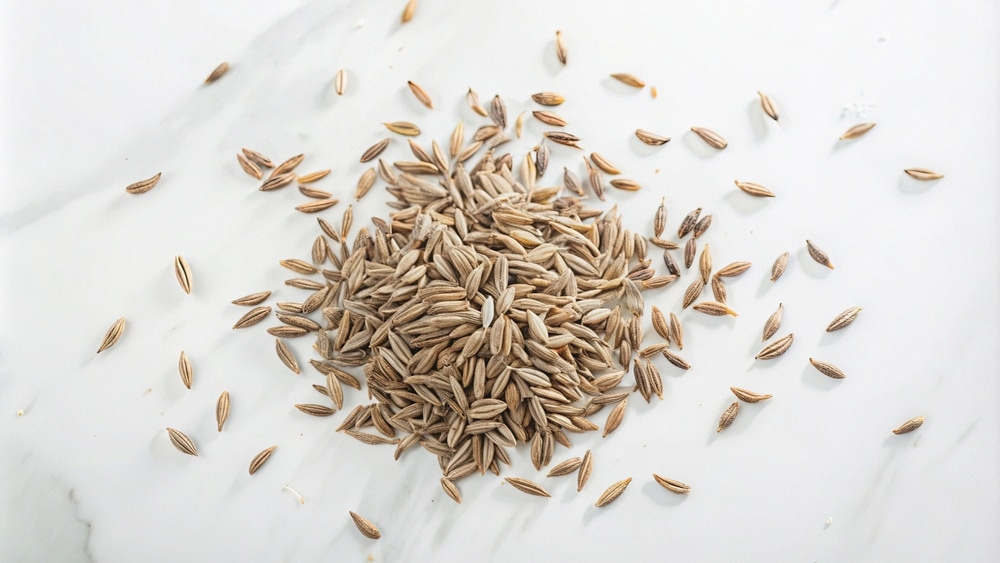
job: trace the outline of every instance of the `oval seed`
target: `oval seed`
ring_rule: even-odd
[[[841,370],[832,364],[816,360],[809,358],[809,362],[821,373],[831,378],[838,379],[843,379],[847,377]]]
[[[710,146],[716,149],[721,150],[727,147],[728,143],[725,139],[713,131],[700,127],[692,127],[691,130]]]
[[[381,533],[375,524],[363,517],[349,510],[349,513],[358,530],[366,537],[377,540],[381,537]],[[410,3],[415,6],[415,1]]]
[[[615,73],[610,75],[613,78],[626,85],[638,88],[644,87],[645,85],[644,81],[630,74],[626,73]]]
[[[861,307],[852,307],[840,313],[827,327],[825,331],[832,332],[844,328],[853,322],[862,309]]]
[[[277,445],[267,448],[260,452],[254,457],[249,466],[249,474],[252,475],[270,458]]]
[[[772,119],[777,122],[779,121],[779,115],[773,100],[768,96],[759,91],[757,91],[760,99],[761,107],[765,114]]]
[[[120,316],[107,331],[97,352],[100,353],[114,345],[121,337],[123,333],[125,325],[125,318]]]
[[[717,428],[717,434],[732,424],[738,414],[740,406],[738,402],[733,402],[724,412],[721,416]]]
[[[896,435],[904,434],[915,430],[921,426],[925,420],[925,416],[919,416],[914,418],[907,421],[892,431]]]
[[[595,503],[595,507],[603,507],[609,504],[621,496],[633,479],[631,477],[615,483],[606,489]]]
[[[415,136],[420,134],[420,130],[418,126],[410,122],[402,121],[398,121],[394,122],[388,122],[382,123],[386,128],[395,133],[406,136]]]
[[[824,251],[817,246],[813,244],[810,240],[806,240],[808,253],[816,262],[832,270],[834,267],[825,251]]]
[[[919,168],[912,168],[904,170],[905,173],[918,180],[933,180],[945,177],[941,174],[927,169]]]
[[[873,123],[862,123],[853,126],[840,136],[838,140],[845,140],[857,138],[863,135],[873,128],[877,124]]]
[[[775,341],[760,351],[755,357],[755,359],[762,360],[767,360],[775,358],[785,353],[790,347],[794,339],[794,334],[791,333]]]

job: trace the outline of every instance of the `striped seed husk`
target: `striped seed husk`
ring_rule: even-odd
[[[376,525],[367,519],[359,515],[352,511],[348,511],[355,525],[361,534],[368,538],[377,540],[382,536]],[[415,0],[411,0],[411,4],[415,6]]]
[[[826,252],[821,249],[809,240],[806,240],[808,253],[816,262],[832,270],[834,267],[829,258]]]
[[[662,234],[665,228],[667,216],[665,204],[665,198],[661,198],[661,201],[654,216],[654,238],[659,238]]]
[[[729,264],[717,271],[715,275],[722,277],[732,277],[739,276],[750,268],[752,264],[752,262],[740,261],[738,262],[734,262]]]
[[[181,431],[168,427],[167,431],[171,442],[177,450],[188,455],[194,456],[198,456],[197,448],[191,439]]]
[[[537,103],[547,106],[557,106],[565,102],[565,98],[557,93],[553,92],[537,92],[530,97]]]
[[[847,377],[841,370],[832,364],[825,362],[809,358],[809,362],[822,374],[834,379],[843,379]]]
[[[240,166],[247,174],[260,181],[263,177],[263,173],[259,166],[250,160],[242,153],[237,153],[237,159]]]
[[[467,105],[477,114],[483,117],[488,117],[488,113],[484,107],[480,103],[478,94],[473,89],[469,88],[466,97]]]
[[[175,275],[178,281],[185,293],[190,294],[192,290],[192,275],[190,267],[186,260],[181,256],[175,256],[174,267]]]
[[[605,424],[605,428],[602,437],[605,437],[619,427],[623,419],[627,405],[627,398],[625,398],[616,405],[608,416]]]
[[[411,91],[420,103],[430,109],[434,109],[434,105],[430,97],[424,89],[417,84],[409,80],[407,83]]]
[[[274,168],[274,165],[272,161],[261,153],[247,148],[242,148],[241,151],[249,160],[262,167],[267,168]]]
[[[698,221],[702,208],[699,207],[687,214],[681,223],[678,229],[678,238],[682,238],[692,231]]]
[[[418,126],[410,122],[404,121],[398,121],[394,122],[388,122],[382,123],[386,128],[395,133],[405,136],[416,136],[420,134],[420,130]]]
[[[206,78],[204,82],[206,84],[210,84],[214,82],[220,78],[229,70],[229,66],[228,62],[221,62]]]
[[[163,173],[158,173],[150,178],[131,184],[125,188],[125,192],[135,195],[144,193],[150,191],[158,182],[162,174]]]
[[[783,304],[779,302],[779,306],[777,309],[766,321],[763,329],[763,333],[762,342],[767,340],[777,332],[781,325],[783,310]]]
[[[851,324],[855,320],[862,309],[861,307],[851,307],[837,315],[826,328],[827,333],[842,329]]]
[[[683,298],[682,307],[685,309],[692,304],[699,298],[705,287],[705,283],[701,278],[697,278],[690,284],[686,290]]]
[[[911,168],[903,170],[906,174],[918,180],[923,180],[923,181],[939,179],[944,177],[944,175],[931,170],[922,168]]]
[[[617,189],[624,191],[628,191],[633,192],[641,190],[641,185],[637,182],[633,180],[629,179],[612,179],[609,183]]]
[[[360,158],[360,163],[365,163],[378,157],[388,146],[391,140],[390,138],[386,138],[377,142],[371,146],[364,152]]]
[[[772,266],[771,273],[771,281],[774,282],[783,274],[786,268],[789,255],[789,252],[783,252],[775,261]]]
[[[683,350],[683,338],[684,336],[683,327],[678,317],[672,311],[669,315],[670,319],[670,340],[677,345],[680,350]]]
[[[305,155],[300,153],[288,159],[275,167],[270,174],[269,178],[275,178],[292,172],[304,159]]]
[[[693,237],[685,243],[684,252],[684,260],[685,268],[691,268],[694,262],[696,254],[696,238]]]
[[[554,477],[567,475],[576,471],[581,466],[583,461],[581,457],[573,457],[553,466],[546,476],[547,477]]]
[[[260,186],[259,191],[271,191],[279,189],[289,185],[295,180],[296,176],[294,173],[288,172],[276,175],[273,175]]]
[[[691,487],[679,481],[663,477],[654,473],[653,476],[655,481],[667,490],[677,494],[687,494],[691,491]]]
[[[730,426],[738,414],[740,406],[738,402],[733,402],[723,413],[720,418],[717,429],[717,433]]]
[[[670,141],[670,137],[663,136],[641,129],[635,129],[635,135],[639,140],[645,144],[653,146],[659,146],[665,144]]]
[[[760,394],[744,389],[736,387],[730,387],[730,389],[735,396],[740,400],[749,403],[755,403],[772,398],[772,395],[768,394]]]
[[[701,253],[699,260],[699,270],[703,282],[708,283],[711,275],[712,265],[712,261],[709,244],[705,244]]]
[[[703,127],[693,127],[690,129],[711,147],[720,150],[725,149],[728,144],[726,140],[715,132]]]
[[[697,311],[712,316],[723,316],[727,315],[735,317],[738,316],[738,313],[724,304],[716,301],[705,301],[693,305],[692,308]]]
[[[532,111],[532,115],[538,120],[546,124],[558,127],[563,127],[567,125],[567,121],[562,117],[552,112],[546,111]]]
[[[296,374],[300,374],[301,371],[293,354],[281,339],[276,339],[275,342],[276,353],[283,364]]]
[[[325,177],[331,173],[331,169],[324,169],[302,175],[297,176],[297,182],[300,184],[307,184],[315,182]]]
[[[458,504],[461,504],[461,495],[459,490],[455,484],[450,480],[444,477],[439,480],[442,488],[449,497]]]
[[[537,484],[526,479],[514,477],[508,477],[504,479],[515,488],[530,495],[545,497],[552,497],[544,488]]]
[[[580,492],[589,479],[592,469],[593,458],[591,450],[588,449],[585,453],[578,471],[577,482],[577,491]]]
[[[563,37],[561,31],[557,30],[555,33],[556,37],[556,53],[557,59],[564,67],[567,63],[567,51]]]
[[[96,353],[100,353],[114,345],[121,337],[123,333],[125,325],[125,317],[119,317],[107,331]]]
[[[854,139],[863,135],[872,129],[877,124],[873,123],[861,123],[851,127],[840,136],[838,140],[843,140]]]
[[[748,194],[757,197],[775,197],[776,194],[762,185],[750,182],[743,182],[736,180],[735,183],[738,188]]]
[[[637,88],[643,88],[645,85],[644,81],[630,74],[626,73],[615,73],[610,75],[611,77],[620,82],[629,86]]]
[[[321,417],[327,417],[333,415],[336,411],[336,410],[326,406],[315,404],[294,404],[295,408],[304,413],[312,416]]]
[[[593,151],[590,155],[591,161],[600,169],[609,174],[616,175],[620,175],[621,173],[616,166],[615,166],[603,156]]]
[[[252,475],[260,469],[271,456],[277,446],[275,445],[262,450],[252,460],[249,466],[249,474]]]
[[[721,277],[717,274],[712,276],[711,283],[712,290],[715,301],[726,305],[727,297],[727,291]]]
[[[191,363],[185,352],[181,351],[178,363],[179,374],[182,381],[186,388],[191,389],[193,381],[193,368]]]
[[[766,346],[755,356],[755,359],[762,360],[769,360],[780,356],[786,352],[794,341],[794,333],[790,333]]]
[[[624,492],[632,480],[632,478],[628,478],[613,484],[605,490],[595,503],[595,507],[603,507],[618,499]]]
[[[230,397],[228,391],[223,391],[218,398],[216,406],[216,419],[218,432],[221,432],[228,417],[231,408]]]
[[[925,416],[918,416],[907,421],[898,427],[892,430],[893,434],[899,435],[911,432],[917,429],[925,422]]]

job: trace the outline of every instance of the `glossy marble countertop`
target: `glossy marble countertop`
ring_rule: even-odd
[[[15,0],[4,5],[0,155],[0,561],[510,561],[514,560],[841,561],[996,561],[1000,556],[1000,435],[998,369],[998,7],[990,1],[644,2],[420,2],[412,22],[399,24],[404,2],[243,1],[144,3]],[[467,88],[506,99],[511,118],[536,107],[529,94],[547,89],[564,94],[568,129],[644,186],[637,194],[612,191],[604,208],[617,202],[630,230],[648,234],[655,206],[665,197],[670,233],[689,210],[700,207],[715,218],[705,237],[718,265],[748,259],[754,266],[729,284],[729,303],[741,316],[719,319],[679,308],[687,279],[646,295],[647,304],[678,312],[686,327],[687,373],[659,360],[666,398],[647,406],[636,398],[616,433],[571,435],[573,450],[557,449],[555,461],[594,450],[594,475],[580,494],[572,477],[544,478],[520,447],[503,474],[541,481],[554,498],[525,496],[491,474],[461,479],[462,505],[445,497],[436,460],[418,447],[394,463],[391,446],[369,447],[333,430],[344,417],[310,418],[291,405],[322,400],[310,387],[323,380],[309,365],[297,376],[279,363],[265,323],[239,332],[229,328],[246,310],[229,302],[253,291],[274,290],[270,303],[302,299],[277,261],[305,257],[318,231],[315,218],[293,211],[305,199],[292,188],[264,194],[236,163],[235,152],[249,146],[279,160],[305,152],[300,170],[333,169],[317,186],[342,198],[325,216],[337,224],[365,167],[357,156],[386,133],[382,121],[408,120],[421,126],[420,144],[444,143],[459,118],[469,131],[486,122],[464,105]],[[754,363],[763,323],[780,302],[795,344],[781,359]],[[732,399],[730,385],[775,395],[770,401],[744,407],[733,426],[717,435],[715,422]],[[354,208],[357,225],[387,213],[382,182]],[[547,129],[528,115],[523,136],[503,146],[519,159]],[[635,479],[622,498],[601,510],[592,506],[604,487],[627,476]],[[184,430],[200,448],[196,459],[177,452],[166,437],[167,426]],[[187,296],[174,280],[173,256],[184,255],[194,272],[194,291]],[[555,146],[549,170],[582,169],[581,152]],[[128,319],[124,336],[112,349],[94,354],[106,329],[121,315]],[[822,330],[835,315],[850,306],[864,307],[855,324],[835,334]],[[350,523],[349,509],[377,522],[383,539],[367,540]],[[730,141],[725,151],[710,149],[688,129],[708,126]],[[779,196],[755,200],[734,188],[734,179],[763,183]],[[215,431],[215,400],[224,389],[233,397],[225,431]],[[653,472],[691,484],[689,496],[673,495],[652,482]],[[844,380],[827,379],[808,364],[811,357],[834,362],[848,374]],[[127,195],[124,186],[161,171],[162,181],[146,195]],[[808,258],[806,238],[827,250],[837,269],[828,271]],[[175,367],[181,349],[193,360],[194,385],[186,390]],[[632,134],[639,127],[672,137],[662,148],[641,145]],[[772,96],[781,112],[780,125],[762,115],[756,91]],[[868,120],[878,125],[859,140],[837,141],[847,127]],[[273,457],[252,477],[246,469],[256,451],[277,444]],[[437,103],[433,111],[418,104],[405,81],[420,83]],[[917,414],[927,416],[922,429],[898,437],[889,431]],[[944,179],[920,183],[902,172],[917,166],[940,171]],[[770,283],[770,264],[784,250],[792,254],[786,274]],[[608,76],[627,71],[647,81],[642,91],[625,87]],[[201,81],[223,59],[232,70],[209,87]],[[555,62],[555,30],[565,36],[570,62]],[[301,365],[311,356],[310,342],[289,341]],[[405,140],[395,136],[387,156],[408,159]],[[334,93],[336,70],[347,69],[347,93]],[[366,394],[348,389],[347,407],[367,402]]]

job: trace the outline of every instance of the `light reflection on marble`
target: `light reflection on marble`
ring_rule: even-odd
[[[655,560],[994,560],[1000,555],[998,486],[996,190],[997,6],[915,2],[905,13],[884,5],[747,2],[725,8],[637,2],[612,10],[588,4],[511,2],[501,10],[474,3],[426,3],[411,23],[400,27],[395,4],[308,2],[264,28],[230,59],[234,70],[210,88],[197,86],[171,106],[147,108],[158,120],[115,145],[80,146],[90,162],[60,186],[7,185],[0,229],[4,323],[0,324],[0,541],[4,560],[117,561],[154,560]],[[239,332],[228,328],[245,310],[228,303],[233,297],[273,288],[271,302],[301,299],[302,292],[283,286],[279,258],[305,257],[318,228],[291,208],[302,200],[292,188],[262,195],[234,162],[239,147],[255,147],[277,160],[304,151],[303,169],[334,169],[317,187],[338,193],[344,201],[325,216],[336,223],[363,169],[356,156],[385,134],[380,122],[405,119],[422,126],[422,144],[445,140],[459,118],[470,128],[482,122],[463,103],[469,85],[485,98],[503,94],[512,122],[539,89],[560,91],[571,130],[645,186],[639,194],[612,193],[632,230],[646,232],[659,197],[668,198],[670,232],[690,209],[701,205],[716,218],[705,237],[718,263],[753,260],[752,270],[727,285],[738,319],[715,319],[685,310],[687,374],[659,362],[667,392],[663,404],[632,401],[623,426],[609,438],[572,434],[573,451],[558,450],[555,461],[593,449],[595,472],[581,495],[570,478],[544,479],[519,450],[508,473],[544,482],[553,499],[528,498],[492,476],[462,479],[463,505],[454,505],[439,488],[437,461],[417,448],[393,463],[391,446],[371,448],[333,431],[344,415],[314,420],[291,405],[320,400],[309,384],[321,381],[309,366],[297,377],[279,364],[264,324]],[[796,332],[795,346],[780,360],[754,363],[762,324],[780,301],[786,306],[783,332]],[[835,140],[854,121],[839,114],[861,87],[877,102],[870,117],[879,127],[851,144]],[[774,394],[772,401],[745,406],[732,428],[714,433],[732,385]],[[604,79],[621,70],[642,76],[661,93],[655,100]],[[623,497],[603,510],[592,506],[603,487],[628,475],[636,479]],[[106,328],[121,314],[129,320],[123,340],[99,357],[93,353]],[[730,148],[708,152],[685,130],[705,125],[728,137]],[[735,191],[734,178],[761,182],[780,194],[775,200],[754,201]],[[173,278],[172,258],[184,254],[194,270],[194,293],[185,296]],[[166,426],[181,428],[197,442],[199,457],[179,455],[166,438]],[[836,334],[821,330],[838,312],[853,304],[865,307],[856,324]],[[755,108],[758,88],[775,97],[782,114],[781,126],[762,120]],[[350,524],[348,509],[369,517],[383,529],[382,541],[367,541]],[[650,480],[654,471],[692,484],[690,496],[671,496]],[[688,275],[646,301],[676,311]],[[809,356],[831,361],[849,373],[844,381],[826,380],[807,364]],[[162,169],[164,179],[147,195],[128,197],[122,187]],[[222,434],[215,431],[214,402],[223,389],[232,396],[232,413]],[[637,126],[670,135],[674,141],[654,151],[632,138]],[[819,268],[803,251],[805,237],[829,251],[838,269]],[[525,138],[508,143],[511,153],[524,154],[546,129],[528,117]],[[385,213],[379,186],[354,208],[358,219]],[[946,179],[922,185],[901,174],[911,165],[940,169]],[[195,384],[187,391],[177,377],[176,358],[183,348],[194,363]],[[568,37],[571,64],[561,69],[552,55],[556,27]],[[767,281],[770,262],[784,250],[792,252],[788,271],[778,283]],[[565,165],[580,168],[580,153],[554,146],[552,176]],[[275,443],[279,449],[253,478],[245,472],[253,454]],[[438,109],[420,107],[405,86],[411,78],[428,90]],[[924,428],[896,437],[888,431],[917,413],[928,416]],[[348,93],[337,97],[331,83],[338,67],[349,70]],[[38,147],[15,147],[6,139],[8,162],[38,154]],[[310,357],[309,342],[290,342],[301,365]],[[403,159],[406,145],[397,138],[387,154]],[[348,390],[349,408],[365,396]],[[954,84],[967,84],[957,105]]]

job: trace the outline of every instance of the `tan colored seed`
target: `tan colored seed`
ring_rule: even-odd
[[[430,97],[424,89],[417,84],[408,80],[407,84],[417,100],[430,109],[434,109],[433,103]]]
[[[920,168],[910,168],[903,171],[910,176],[918,180],[936,180],[944,177],[943,174],[938,173],[928,169]]]
[[[670,141],[670,137],[661,136],[642,129],[637,129],[634,134],[639,140],[645,144],[653,146],[659,146],[665,144]]]
[[[668,490],[677,494],[688,494],[691,490],[690,486],[678,481],[660,476],[654,473],[653,476],[656,482]]]
[[[339,203],[339,199],[335,198],[327,198],[325,199],[320,199],[303,204],[295,207],[296,210],[305,213],[314,213],[325,210]]]
[[[343,409],[344,397],[343,389],[335,374],[331,372],[326,374],[326,388],[327,394],[337,408],[338,409]]]
[[[259,191],[273,191],[284,187],[290,184],[295,180],[296,176],[293,172],[281,173],[283,174],[273,175],[259,187]]]
[[[259,166],[246,157],[243,153],[237,153],[237,160],[242,169],[249,175],[258,180],[262,180],[263,174]]]
[[[319,271],[317,268],[305,261],[300,259],[286,259],[278,261],[280,265],[294,272],[307,275],[316,273]]]
[[[230,397],[228,391],[223,391],[218,398],[216,408],[216,417],[218,432],[221,432],[229,414],[231,405],[230,402]]]
[[[775,261],[772,266],[771,273],[771,281],[774,282],[783,274],[786,268],[789,255],[789,252],[783,252]]]
[[[579,145],[580,138],[567,132],[558,132],[554,131],[552,132],[547,132],[543,133],[543,136],[559,144],[576,148],[583,149]]]
[[[554,92],[539,92],[531,96],[536,103],[547,106],[557,106],[565,102],[564,97]]]
[[[686,215],[678,229],[678,238],[682,238],[692,231],[698,221],[702,208],[700,207]]]
[[[809,362],[822,374],[834,379],[843,379],[847,377],[841,370],[832,364],[825,362],[812,359],[814,358],[809,358]]]
[[[845,328],[855,320],[862,309],[861,307],[851,307],[842,312],[827,326],[826,331],[831,332]]]
[[[402,121],[398,121],[394,122],[387,122],[383,124],[386,128],[395,133],[406,136],[416,136],[420,134],[420,130],[418,126],[410,122]]]
[[[522,137],[524,120],[525,116],[527,112],[522,111],[518,116],[515,122],[515,134],[516,138],[520,139]]]
[[[325,169],[303,175],[298,176],[297,180],[299,184],[307,184],[315,182],[321,179],[330,174],[331,170],[329,169]]]
[[[920,427],[925,421],[925,416],[918,416],[907,421],[892,431],[894,434],[898,435],[908,433],[913,431]]]
[[[315,404],[295,404],[294,406],[303,413],[318,417],[327,417],[332,415],[336,412],[335,409],[321,405]]]
[[[777,122],[779,121],[779,115],[776,106],[771,98],[759,91],[758,91],[761,107],[765,114],[772,119]]]
[[[596,507],[603,507],[609,504],[621,496],[633,479],[628,477],[627,479],[614,483],[604,491],[595,504]]]
[[[713,215],[709,214],[699,219],[695,225],[692,230],[692,236],[696,239],[703,235],[711,225]]]
[[[851,127],[840,136],[838,140],[844,140],[853,139],[862,136],[873,128],[877,124],[873,123],[861,123]]]
[[[781,325],[783,310],[783,304],[779,302],[779,306],[777,309],[767,320],[764,325],[762,341],[766,341],[777,332]]]
[[[730,387],[731,390],[736,397],[740,400],[749,403],[755,403],[772,398],[772,395],[768,394],[760,394],[752,392],[748,390],[736,387]]]
[[[376,178],[376,171],[374,167],[367,169],[358,180],[356,187],[355,196],[356,200],[360,200],[374,185]]]
[[[672,364],[677,367],[684,370],[689,370],[691,366],[685,359],[667,349],[664,349],[660,351],[666,359]]]
[[[582,458],[578,457],[573,457],[562,462],[556,465],[548,472],[547,477],[554,477],[567,475],[576,471],[582,464]]]
[[[193,456],[199,456],[195,445],[191,439],[180,431],[169,427],[167,429],[170,440],[176,449],[186,454]]]
[[[715,275],[722,277],[733,277],[738,276],[747,271],[753,263],[744,261],[737,261],[729,264],[717,271]]]
[[[719,275],[717,274],[711,278],[711,284],[713,295],[716,301],[725,305],[727,301],[727,292],[724,283]]]
[[[708,283],[711,274],[712,266],[712,262],[709,244],[705,244],[701,253],[699,261],[699,269],[703,282]]]
[[[561,31],[557,30],[555,33],[556,37],[556,55],[559,62],[563,65],[567,65],[567,52],[566,48]]]
[[[440,481],[442,488],[449,497],[458,504],[461,504],[461,495],[459,490],[455,484],[450,480],[446,478],[442,477]]]
[[[370,146],[363,154],[360,159],[360,162],[365,163],[379,156],[390,143],[390,138],[386,138]]]
[[[588,449],[585,453],[579,468],[577,480],[578,481],[577,490],[579,493],[589,479],[592,469],[592,465],[593,459],[591,450]]]
[[[526,479],[514,477],[509,477],[504,479],[517,489],[528,494],[544,497],[552,497],[544,488],[537,484]]]
[[[621,401],[616,405],[607,418],[604,431],[601,437],[605,437],[618,428],[623,420],[627,403],[627,398]]]
[[[692,127],[691,130],[695,133],[710,146],[716,149],[721,150],[726,148],[728,144],[726,140],[715,132],[705,128],[699,127]]]
[[[179,375],[186,388],[191,389],[193,381],[193,368],[191,363],[185,352],[181,351],[178,364]]]
[[[656,211],[654,218],[654,238],[659,238],[662,234],[665,228],[667,217],[665,202],[665,198],[661,198],[661,202]]]
[[[348,77],[345,69],[340,69],[337,73],[335,79],[335,90],[338,95],[342,95],[345,93],[347,85]]]
[[[630,191],[632,192],[641,190],[641,185],[633,180],[627,179],[615,179],[610,181],[611,185],[616,188],[625,191]]]
[[[669,314],[670,318],[670,328],[671,340],[677,345],[680,350],[683,350],[683,335],[684,337],[683,327],[677,316],[672,312]]]
[[[277,166],[272,171],[269,177],[274,178],[291,172],[304,160],[305,156],[304,154],[298,154],[288,159]]]
[[[769,360],[780,356],[788,350],[793,342],[795,334],[791,333],[784,337],[780,338],[764,348],[755,356],[755,359],[762,360]]]
[[[738,188],[750,195],[757,197],[775,197],[775,194],[771,191],[763,186],[755,183],[747,182],[743,182],[736,180],[735,183]]]
[[[275,342],[276,352],[283,364],[296,374],[300,374],[301,372],[296,360],[290,349],[286,346],[282,340],[276,338]]]
[[[250,306],[257,305],[267,299],[271,295],[271,291],[263,291],[261,292],[253,293],[234,300],[232,302],[233,304],[243,306]]]
[[[614,79],[622,83],[632,87],[641,88],[645,86],[645,82],[638,78],[633,75],[626,73],[616,73],[609,75]]]
[[[662,311],[655,305],[652,308],[652,322],[654,329],[660,337],[669,343],[670,339],[669,328],[666,318]]]
[[[696,240],[693,236],[693,238],[689,239],[685,245],[684,252],[684,260],[685,268],[691,268],[694,262],[696,253]]]
[[[107,331],[97,352],[100,353],[114,345],[121,337],[123,333],[125,325],[125,318],[120,316]]]
[[[484,117],[490,116],[484,107],[481,104],[477,93],[469,87],[466,98],[468,106],[477,114]]]
[[[735,317],[739,314],[722,303],[714,301],[707,301],[695,304],[691,307],[695,310],[711,316],[722,316],[727,315]]]
[[[181,256],[176,256],[174,264],[175,275],[178,281],[185,293],[190,294],[192,290],[192,276],[190,267],[186,260]]]
[[[461,151],[462,146],[464,143],[464,123],[460,120],[452,132],[450,139],[449,152],[451,157],[456,157]]]
[[[162,174],[163,173],[158,173],[150,178],[131,184],[125,188],[125,192],[135,195],[144,193],[150,191],[158,182]]]
[[[489,113],[491,118],[501,129],[505,129],[507,125],[507,113],[506,106],[503,100],[499,95],[495,95],[491,102],[491,105],[489,109]]]
[[[345,210],[342,218],[342,222],[340,234],[340,238],[346,242],[348,235],[353,222],[353,206],[349,206]]]
[[[622,174],[617,168],[617,167],[600,154],[594,152],[589,155],[591,160],[598,168],[609,174],[616,175]]]
[[[205,84],[210,84],[222,77],[228,70],[229,66],[228,62],[221,62],[208,76],[205,80]]]
[[[251,161],[262,167],[269,168],[274,168],[273,162],[261,153],[247,148],[242,148],[241,150],[244,155]]]
[[[366,537],[377,540],[381,537],[381,533],[375,524],[363,517],[351,511],[348,511],[351,517],[358,530]],[[407,7],[411,5],[415,6],[417,1],[411,0]],[[406,18],[403,22],[408,21]]]
[[[733,402],[724,412],[721,416],[719,422],[717,429],[717,433],[730,426],[738,414],[740,406],[738,402]]]
[[[265,449],[257,454],[252,460],[249,466],[249,474],[252,475],[270,458],[277,446],[276,445]]]
[[[653,86],[650,88],[650,92],[651,98],[656,99],[658,96],[658,92],[657,87]]]
[[[567,126],[567,121],[557,114],[547,111],[532,111],[533,116],[540,121],[546,124],[559,127]]]
[[[806,240],[808,253],[816,262],[832,270],[834,267],[825,251],[824,251],[817,246],[813,244],[810,240]]]
[[[691,283],[686,290],[683,298],[682,307],[684,309],[693,304],[696,299],[700,296],[704,289],[705,283],[702,279],[698,278]]]

